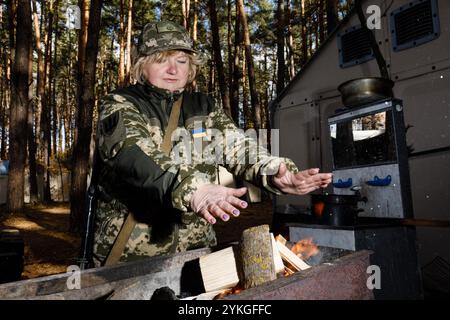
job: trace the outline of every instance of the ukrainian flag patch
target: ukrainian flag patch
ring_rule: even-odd
[[[204,137],[208,134],[206,134],[206,129],[201,127],[202,128],[198,128],[194,129],[191,131],[193,138],[199,138]]]

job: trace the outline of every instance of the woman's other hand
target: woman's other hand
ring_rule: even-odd
[[[238,189],[225,187],[220,185],[209,184],[199,187],[194,193],[190,202],[191,209],[199,216],[203,218],[212,224],[216,223],[216,218],[219,218],[224,221],[228,221],[231,215],[237,217],[240,213],[239,209],[245,209],[248,203],[238,198],[244,196],[248,189],[244,187]]]
[[[331,183],[332,179],[332,173],[319,173],[319,168],[313,168],[301,171],[295,174],[291,172],[287,169],[286,165],[283,161],[279,167],[278,173],[273,177],[273,184],[280,190],[285,193],[299,195],[303,195],[311,192],[319,188],[325,188]]]

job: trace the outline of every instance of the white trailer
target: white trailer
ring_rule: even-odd
[[[403,100],[405,125],[412,126],[407,132],[407,144],[415,148],[409,159],[409,163],[414,215],[416,219],[450,220],[450,19],[450,0],[368,0],[363,2],[363,11],[373,4],[381,9],[381,26],[373,32],[386,61],[391,79],[395,82],[394,93],[396,98]],[[273,126],[280,130],[280,155],[290,157],[300,168],[319,167],[324,173],[332,170],[330,136],[327,119],[343,106],[337,86],[345,81],[356,78],[380,76],[376,61],[371,54],[367,43],[357,34],[361,24],[355,11],[345,18],[309,61],[271,105]],[[450,262],[450,228],[435,228],[417,227],[419,260],[422,266],[428,263],[436,256],[441,256]],[[310,197],[278,196],[274,199],[276,206],[291,204],[309,207]]]

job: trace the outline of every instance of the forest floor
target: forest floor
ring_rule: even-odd
[[[81,242],[79,236],[69,233],[69,203],[55,203],[50,205],[39,205],[35,206],[27,205],[23,213],[7,216],[3,215],[0,208],[0,229],[11,228],[20,230],[25,245],[24,256],[24,270],[22,274],[22,280],[66,272],[68,266],[76,264]],[[243,230],[250,227],[265,224],[272,224],[272,206],[271,199],[258,203],[251,203],[246,210],[241,210],[241,215],[226,222],[219,221],[215,226],[219,245],[239,240]]]

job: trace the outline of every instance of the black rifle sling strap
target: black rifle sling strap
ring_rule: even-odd
[[[137,223],[132,213],[129,213],[126,218],[124,223],[105,262],[105,266],[110,265],[116,264],[119,260],[134,229]],[[161,147],[162,151],[167,155],[169,155],[172,146],[171,137],[174,130],[178,127],[178,123],[180,115],[183,96],[182,94],[179,99],[174,102],[169,119],[167,127],[165,131],[164,138]]]
[[[93,167],[92,167],[90,184],[87,192],[86,207],[85,211],[83,236],[81,246],[81,251],[79,259],[80,267],[81,271],[82,270],[93,267],[93,255],[94,229],[94,222],[96,210],[96,203],[98,183],[100,168],[99,169],[100,161],[97,147],[96,145],[93,160]]]

